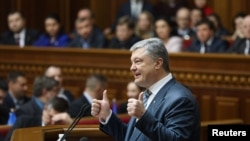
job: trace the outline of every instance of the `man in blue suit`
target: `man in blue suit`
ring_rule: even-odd
[[[130,98],[127,105],[128,114],[132,117],[131,118],[127,126],[120,121],[117,117],[110,109],[109,101],[107,97],[107,91],[104,91],[102,100],[93,99],[91,113],[95,117],[99,118],[100,122],[100,128],[102,131],[120,141],[148,141],[152,140],[157,141],[200,141],[200,116],[197,102],[190,91],[184,86],[176,81],[169,68],[169,63],[167,50],[161,40],[157,38],[150,38],[138,42],[132,46],[130,50],[132,53],[131,60],[132,64],[130,68],[134,76],[136,83],[140,86],[146,88],[146,90],[140,94],[138,99]]]
[[[191,45],[188,49],[188,51],[192,52],[207,53],[222,53],[227,51],[228,47],[228,43],[215,35],[215,28],[214,24],[210,21],[206,19],[197,23],[196,27],[197,31],[197,39],[194,40]]]

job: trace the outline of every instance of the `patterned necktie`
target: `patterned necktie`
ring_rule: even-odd
[[[145,108],[147,105],[147,101],[150,96],[152,93],[151,91],[147,89],[144,94],[143,97],[143,102]]]

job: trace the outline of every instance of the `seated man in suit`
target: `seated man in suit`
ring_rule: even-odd
[[[237,38],[234,42],[231,48],[229,48],[228,52],[231,53],[243,54],[248,55],[250,54],[250,15],[247,15],[243,20],[243,28],[244,28],[243,32],[244,38]]]
[[[36,41],[39,36],[39,32],[33,29],[27,28],[25,24],[25,18],[23,14],[19,11],[15,11],[8,14],[8,23],[9,31],[7,31],[4,33],[3,33],[1,41],[2,44],[11,45],[16,45],[22,47],[26,46],[27,45],[31,45]]]
[[[132,64],[130,68],[134,76],[135,82],[140,86],[146,88],[143,94],[142,92],[137,99],[133,98],[128,99],[127,109],[128,113],[131,117],[128,125],[125,125],[110,109],[109,101],[106,89],[103,93],[103,99],[101,100],[94,99],[92,103],[91,114],[95,117],[99,118],[100,122],[100,130],[120,141],[152,141],[150,140],[159,141],[200,141],[200,115],[198,103],[190,91],[184,86],[176,81],[170,70],[169,65],[168,54],[163,42],[158,38],[150,38],[138,42],[131,47],[130,51],[132,52],[131,59]]]
[[[187,8],[184,7],[179,9],[178,10],[176,14],[176,21],[178,28],[177,26],[177,31],[178,35],[182,37],[186,40],[191,39],[195,37],[195,33],[190,27],[190,10]]]
[[[111,40],[109,44],[109,48],[120,49],[128,49],[136,42],[140,40],[140,38],[134,34],[134,26],[135,26],[133,21],[130,17],[126,16],[120,18],[116,27],[116,34]]]
[[[27,103],[23,105],[18,109],[15,111],[17,117],[21,116],[22,115],[35,116],[39,116],[40,117],[44,108],[44,105],[48,103],[48,101],[55,97],[58,94],[59,90],[59,83],[53,78],[48,77],[44,76],[38,76],[40,77],[36,77],[33,84],[33,96],[31,100]]]
[[[104,75],[98,74],[92,74],[87,78],[86,83],[85,89],[82,95],[79,99],[77,99],[71,103],[70,107],[69,112],[71,116],[71,117],[75,118],[77,114],[78,114],[80,110],[82,105],[86,104],[90,106],[92,102],[92,99],[101,99],[102,95],[102,91],[107,87],[107,80]],[[88,108],[90,109],[87,109],[83,116],[91,116],[90,110],[91,112],[91,107]]]
[[[100,48],[104,47],[106,39],[102,32],[94,26],[93,22],[91,19],[87,19],[82,18],[78,19],[77,19],[75,23],[76,29],[76,34],[74,38],[69,44],[68,46],[70,47],[85,48]]]
[[[10,141],[11,136],[14,130],[19,128],[23,128],[39,126],[55,125],[70,124],[72,123],[73,119],[72,120],[68,114],[67,114],[69,106],[66,100],[62,98],[56,97],[55,97],[52,99],[47,103],[42,116],[34,116],[24,115],[19,117],[9,131],[6,137],[5,136],[5,141]]]
[[[45,74],[45,76],[54,78],[55,80],[59,82],[59,88],[60,90],[58,96],[63,98],[69,102],[67,103],[71,103],[74,99],[73,95],[72,94],[69,90],[64,89],[62,85],[63,85],[63,76],[61,68],[57,66],[50,66],[46,69]]]
[[[215,35],[215,29],[214,24],[210,21],[206,19],[205,20],[199,21],[196,26],[197,32],[197,39],[193,40],[191,46],[186,49],[191,52],[208,53],[221,53],[225,52],[228,48],[228,43]]]
[[[30,99],[27,95],[26,97],[26,93],[28,89],[27,84],[27,80],[25,74],[21,72],[17,71],[12,71],[14,72],[10,72],[7,77],[8,87],[8,91],[6,96],[3,101],[3,106],[4,106],[10,110],[11,109],[15,110],[19,108],[22,105],[28,102]]]

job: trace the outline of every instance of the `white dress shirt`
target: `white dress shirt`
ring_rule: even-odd
[[[203,43],[201,44],[200,53],[203,54],[204,54],[206,49],[205,44]],[[213,42],[213,38],[210,38],[206,43],[207,47],[211,46],[212,42]]]
[[[244,52],[245,55],[248,55],[249,53],[250,45],[250,41],[248,40],[246,40],[246,46]]]
[[[139,15],[142,11],[143,1],[141,0],[130,0],[131,4],[130,2],[131,6],[131,13],[133,17],[138,18]]]
[[[26,31],[24,28],[20,33],[16,33],[14,34],[14,38],[17,39],[18,37],[19,41],[20,42],[18,42],[20,47],[23,48],[25,45],[25,37]]]

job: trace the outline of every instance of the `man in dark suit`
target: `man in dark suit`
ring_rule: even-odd
[[[42,76],[40,77],[36,77],[36,78],[33,85],[33,96],[31,100],[27,103],[23,105],[18,109],[15,111],[17,117],[22,116],[20,115],[38,116],[42,116],[42,112],[44,108],[44,105],[48,103],[48,101],[52,99],[53,97],[57,96],[59,89],[59,83],[53,78]]]
[[[115,28],[119,19],[124,16],[128,16],[132,18],[135,22],[138,18],[139,14],[143,11],[148,11],[154,15],[154,9],[152,5],[145,0],[128,0],[127,2],[123,3],[120,7],[115,20],[111,27],[112,28],[106,28],[104,32],[105,34],[106,35],[107,35],[114,32],[115,30]]]
[[[22,47],[26,46],[27,45],[31,45],[36,41],[39,36],[39,32],[35,30],[28,28],[26,28],[25,21],[25,19],[23,15],[20,11],[15,11],[8,14],[8,24],[9,30],[2,34],[1,41],[2,39],[1,44],[12,45],[16,45]]]
[[[116,27],[116,33],[114,37],[113,37],[109,43],[109,48],[120,49],[128,49],[136,42],[142,39],[139,38],[139,37],[134,34],[134,24],[133,20],[129,17],[127,16],[123,16],[125,17],[121,17],[121,20],[120,18]]]
[[[71,103],[70,107],[69,112],[71,116],[71,117],[75,118],[80,111],[82,105],[86,104],[90,106],[89,107],[86,111],[83,116],[91,116],[91,107],[92,99],[100,99],[102,98],[102,94],[103,90],[107,87],[107,80],[103,75],[99,74],[92,74],[87,78],[86,83],[85,89],[82,96],[78,99],[77,99]]]
[[[97,28],[94,27],[92,20],[88,19],[77,19],[75,25],[76,23],[76,34],[74,38],[69,44],[68,46],[71,47],[76,48],[85,48],[83,49],[92,48],[103,48],[105,44],[106,39],[102,32]]]
[[[19,108],[22,105],[28,102],[30,99],[26,94],[28,88],[27,85],[27,80],[25,74],[21,72],[17,71],[14,71],[9,73],[7,78],[8,84],[8,91],[6,96],[3,101],[3,106],[4,106],[10,110],[11,109],[15,110]]]
[[[46,69],[44,75],[45,73],[45,76],[54,78],[55,80],[59,82],[59,88],[60,86],[59,90],[60,89],[58,96],[64,98],[67,102],[68,100],[69,105],[74,99],[74,98],[71,92],[70,91],[63,88],[63,74],[61,68],[57,66],[52,66],[54,65],[50,66]]]
[[[196,26],[197,32],[197,39],[194,40],[189,48],[186,49],[191,52],[208,53],[221,53],[226,52],[226,51],[228,48],[228,43],[215,35],[215,28],[212,22],[206,19],[205,20],[199,21]]]
[[[111,112],[106,90],[103,93],[103,99],[101,100],[94,99],[92,103],[92,109],[91,114],[99,119],[101,123],[99,128],[104,132],[118,140],[131,141],[129,140],[146,141],[154,140],[161,141],[167,140],[184,141],[200,141],[200,116],[198,104],[191,92],[184,86],[176,81],[170,71],[169,66],[168,54],[163,42],[157,38],[149,38],[141,41],[132,46],[130,50],[132,52],[131,59],[132,64],[130,68],[134,76],[136,83],[140,86],[146,88],[145,92],[140,94],[138,99],[132,98],[128,100],[127,110],[129,115],[132,116],[127,126],[120,121],[116,115]]]
[[[248,55],[250,54],[250,15],[249,15],[245,17],[243,21],[243,28],[244,26],[243,34],[245,38],[237,38],[234,42],[231,48],[229,48],[228,52],[231,53],[243,54]]]

